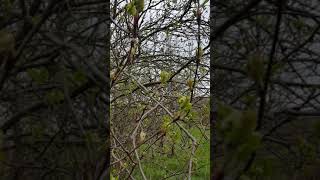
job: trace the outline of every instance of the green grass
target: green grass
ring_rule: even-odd
[[[184,150],[178,149],[178,145],[176,145],[176,152],[173,157],[169,157],[165,155],[161,156],[158,152],[152,159],[151,153],[146,155],[147,157],[143,160],[142,164],[144,172],[148,179],[153,180],[159,180],[169,176],[171,172],[180,172],[184,171],[183,175],[177,175],[167,179],[169,180],[184,179],[186,173],[188,162],[191,155],[191,150]],[[200,131],[197,129],[192,129],[191,132],[194,137],[198,140],[199,145],[196,151],[195,157],[196,161],[196,170],[193,174],[192,179],[195,180],[204,180],[209,179],[210,171],[210,151],[209,140],[205,140],[202,136]],[[134,172],[134,176],[138,179],[142,179],[138,166]],[[178,142],[183,144],[179,138]]]

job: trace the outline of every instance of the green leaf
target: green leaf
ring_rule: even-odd
[[[64,100],[64,93],[60,90],[52,90],[48,92],[47,91],[45,98],[48,104],[53,105],[57,104]]]
[[[267,16],[257,16],[256,21],[257,19],[257,22],[261,25],[267,25],[268,24],[268,20],[269,20]]]
[[[292,20],[292,25],[299,30],[300,30],[305,27],[305,22],[300,18],[297,19],[293,21]]]
[[[178,98],[178,102],[180,110],[185,111],[183,112],[187,112],[190,111],[192,107],[192,103],[190,103],[190,97],[185,96],[181,96]]]
[[[264,66],[264,58],[259,54],[254,54],[248,57],[247,68],[246,66],[248,77],[255,81],[260,85],[262,85],[263,81],[264,73],[265,73]]]
[[[115,177],[111,174],[110,176],[110,180],[119,180],[119,177],[117,177],[119,176]]]
[[[261,144],[261,140],[262,138],[261,134],[260,134],[257,132],[252,132],[248,139],[246,143],[255,150],[259,148]]]
[[[95,132],[91,132],[89,131],[90,132],[85,132],[84,137],[85,135],[85,141],[88,145],[93,144],[93,143],[98,141],[99,137],[98,136]]]
[[[255,130],[256,126],[256,122],[257,114],[255,110],[250,109],[245,111],[242,114],[241,120],[242,128],[244,129],[248,129],[246,130],[251,131]]]
[[[163,120],[161,128],[166,131],[167,131],[167,130],[170,126],[171,120],[170,116],[166,115],[164,117],[163,115]]]
[[[76,71],[73,75],[72,79],[79,85],[82,84],[88,80],[86,74],[82,71]]]
[[[171,126],[170,129],[169,133],[168,131],[170,137],[174,143],[175,142],[176,142],[180,140],[181,138],[181,131],[180,131],[177,129],[174,128],[177,126]]]
[[[203,55],[204,52],[202,48],[200,46],[196,51],[196,56],[199,61]]]
[[[233,108],[227,105],[223,104],[220,102],[217,103],[217,108],[218,112],[217,115],[217,119],[220,120],[224,119],[230,114],[234,111]]]
[[[34,125],[31,129],[31,133],[33,137],[37,138],[41,138],[44,132],[44,128],[40,125]]]
[[[5,0],[1,3],[3,3],[3,7],[4,11],[6,14],[4,15],[8,15],[6,16],[10,15],[11,11],[12,11],[13,7],[11,0]]]
[[[37,15],[33,16],[32,15],[31,21],[34,25],[38,24],[40,21],[41,20],[41,16]]]
[[[222,130],[231,130],[237,128],[239,128],[240,124],[241,112],[237,111],[238,110],[234,110],[230,112],[227,117],[221,120],[222,126],[220,127],[224,129]]]
[[[257,99],[257,96],[255,95],[249,95],[249,94],[244,96],[240,99],[243,101],[244,101],[245,105],[246,103],[248,107],[255,107]]]
[[[145,140],[147,134],[143,131],[141,131],[139,137],[139,141],[142,142]]]
[[[171,75],[169,72],[165,71],[161,71],[160,74],[160,80],[162,84],[164,84],[170,79]]]
[[[251,146],[247,144],[244,144],[240,145],[237,149],[237,159],[240,161],[245,161],[248,157],[249,159],[250,154],[254,151],[254,148]]]
[[[135,16],[137,13],[137,11],[134,1],[131,2],[126,5],[126,10],[130,15]]]
[[[134,4],[138,12],[142,12],[144,9],[144,0],[134,0]]]
[[[30,78],[32,78],[36,83],[41,84],[42,84],[48,81],[49,77],[49,73],[47,69],[45,68],[30,68],[32,69],[28,69],[27,72]]]
[[[252,167],[249,172],[251,174],[258,175],[256,174],[260,173],[260,176],[269,177],[271,177],[273,174],[277,169],[275,166],[276,166],[276,159],[273,157],[265,157],[261,159],[257,159]]]
[[[14,52],[15,44],[15,40],[13,34],[9,32],[2,30],[0,30],[0,53],[3,53]]]
[[[277,64],[273,64],[271,70],[271,74],[274,75],[275,73],[283,68],[285,64],[283,63],[275,63]]]

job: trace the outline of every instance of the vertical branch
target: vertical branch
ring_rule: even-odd
[[[195,87],[197,79],[197,77],[199,65],[201,58],[201,35],[200,31],[201,25],[201,15],[200,2],[201,1],[197,0],[196,5],[196,11],[197,29],[197,38],[196,63],[196,68],[194,76],[193,84],[192,85],[190,98],[190,102],[192,102],[192,101],[194,94]],[[192,139],[192,149],[191,156],[189,161],[188,180],[191,180],[192,174],[192,166],[193,160],[195,153],[196,147],[196,143],[195,139]]]
[[[135,54],[138,42],[138,31],[139,27],[138,25],[140,17],[139,13],[141,12],[137,12],[137,14],[133,16],[133,22],[132,37],[130,47],[128,59],[128,63],[131,64],[133,64],[134,60],[134,54]]]
[[[201,53],[203,53],[199,51],[201,51],[201,34],[200,30],[201,26],[201,17],[202,13],[200,8],[200,4],[199,0],[197,0],[196,16],[197,24],[197,42],[196,59],[196,68],[193,81],[192,87],[191,90],[190,101],[191,103],[194,95],[194,91],[196,84],[198,71],[201,58]]]
[[[256,130],[259,130],[261,127],[265,109],[266,100],[267,92],[271,74],[272,67],[274,59],[274,57],[279,36],[281,21],[282,16],[283,0],[280,0],[278,3],[277,18],[274,30],[274,38],[272,44],[272,48],[269,55],[269,60],[265,76],[264,77],[264,83],[262,88],[260,92],[260,98],[258,114],[257,121],[257,125]],[[249,170],[256,156],[256,152],[255,152],[253,153],[252,153],[247,163],[246,163],[243,171],[245,172]],[[237,178],[236,177],[237,180],[240,178],[241,174],[240,172]]]
[[[282,8],[283,6],[282,1],[284,0],[280,0],[278,5],[277,18],[274,33],[274,37],[272,45],[272,48],[269,55],[269,60],[265,76],[264,77],[264,84],[260,92],[260,100],[258,113],[257,124],[257,129],[260,129],[261,127],[265,109],[266,99],[271,73],[274,57],[279,36],[281,22],[282,14]]]

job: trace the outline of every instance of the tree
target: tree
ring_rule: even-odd
[[[111,88],[111,108],[112,164],[113,168],[112,175],[121,179],[127,178],[150,179],[174,178],[178,179],[196,177],[209,178],[209,143],[208,139],[209,127],[208,121],[209,117],[208,97],[209,89],[209,63],[208,59],[209,5],[207,1],[173,1],[161,0],[145,1],[143,10],[135,5],[142,3],[138,0],[134,1],[112,1],[113,16],[111,58],[111,74],[112,79]]]

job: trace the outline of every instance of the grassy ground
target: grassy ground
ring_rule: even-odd
[[[181,139],[179,139],[176,144],[175,155],[171,157],[166,155],[161,155],[156,152],[153,158],[149,157],[148,159],[149,154],[147,154],[145,159],[142,164],[144,172],[148,179],[153,180],[160,180],[171,175],[172,172],[182,173],[185,175],[177,175],[167,178],[169,180],[174,180],[178,179],[179,180],[184,179],[186,173],[184,172],[188,169],[187,167],[191,154],[190,150],[188,151],[184,149],[179,148],[179,141],[182,145]],[[196,151],[195,160],[195,167],[194,171],[192,178],[194,180],[209,180],[210,170],[209,171],[210,161],[210,157],[209,140],[205,140],[202,136],[200,131],[197,129],[192,129],[191,131],[192,135],[196,137],[200,145],[198,147]],[[138,167],[134,173],[134,177],[138,179],[142,178],[138,169]]]

